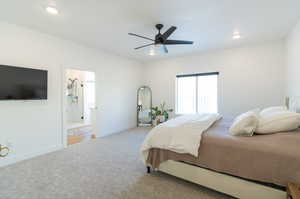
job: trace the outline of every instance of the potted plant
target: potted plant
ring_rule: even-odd
[[[160,103],[160,107],[152,107],[151,112],[152,110],[152,117],[153,125],[155,126],[159,124],[160,123],[167,121],[169,118],[169,113],[174,111],[172,110],[174,109],[167,109],[165,108],[166,104],[164,101],[161,105]]]
[[[152,122],[154,126],[158,125],[159,121],[158,123],[158,118],[160,114],[161,116],[161,113],[158,107],[153,107],[151,108],[152,114]]]
[[[163,120],[166,121],[169,119],[169,113],[173,112],[173,109],[166,109],[165,106],[166,108],[166,103],[164,102],[160,105],[161,111],[161,115],[163,116]]]

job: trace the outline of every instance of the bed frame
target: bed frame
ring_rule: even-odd
[[[211,170],[188,164],[180,162],[170,160],[163,163],[159,166],[158,171],[192,182],[203,186],[226,194],[237,198],[246,199],[286,199],[287,195],[285,191],[260,184],[250,181],[224,174],[212,171]],[[150,172],[150,166],[146,169]]]
[[[286,191],[251,181],[237,177],[232,176],[217,172],[211,170],[196,166],[181,162],[173,161],[174,160],[169,160],[161,164],[157,170],[162,172],[197,184],[237,198],[246,199],[286,199],[287,195]],[[286,99],[286,105],[291,111],[300,112],[300,97],[291,97]],[[151,172],[151,168],[147,166],[147,172],[150,173]]]

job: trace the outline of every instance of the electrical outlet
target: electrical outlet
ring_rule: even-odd
[[[7,156],[8,154],[9,156],[9,148],[6,146],[0,145],[0,158],[3,158]]]

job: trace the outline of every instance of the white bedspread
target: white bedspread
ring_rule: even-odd
[[[144,141],[141,148],[142,156],[144,163],[146,163],[148,153],[151,148],[157,148],[164,149],[172,151],[179,153],[187,153],[197,157],[198,155],[198,150],[200,146],[200,142],[202,137],[202,133],[208,129],[215,121],[221,119],[221,114],[202,113],[204,114],[187,115],[178,117],[170,120],[164,123],[159,125],[151,130]]]

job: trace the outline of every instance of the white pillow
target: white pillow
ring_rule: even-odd
[[[229,130],[229,133],[234,136],[252,136],[258,125],[259,119],[258,120],[258,115],[259,109],[255,110],[253,110],[242,114],[237,117],[234,121],[232,125]]]
[[[297,129],[300,125],[300,114],[288,111],[279,111],[275,112],[266,114],[260,114],[259,123],[258,127],[255,132],[259,134],[267,134],[279,132],[290,131]]]
[[[264,115],[276,112],[287,111],[287,107],[283,106],[275,106],[267,108],[266,108],[261,111],[260,114],[260,115]]]

